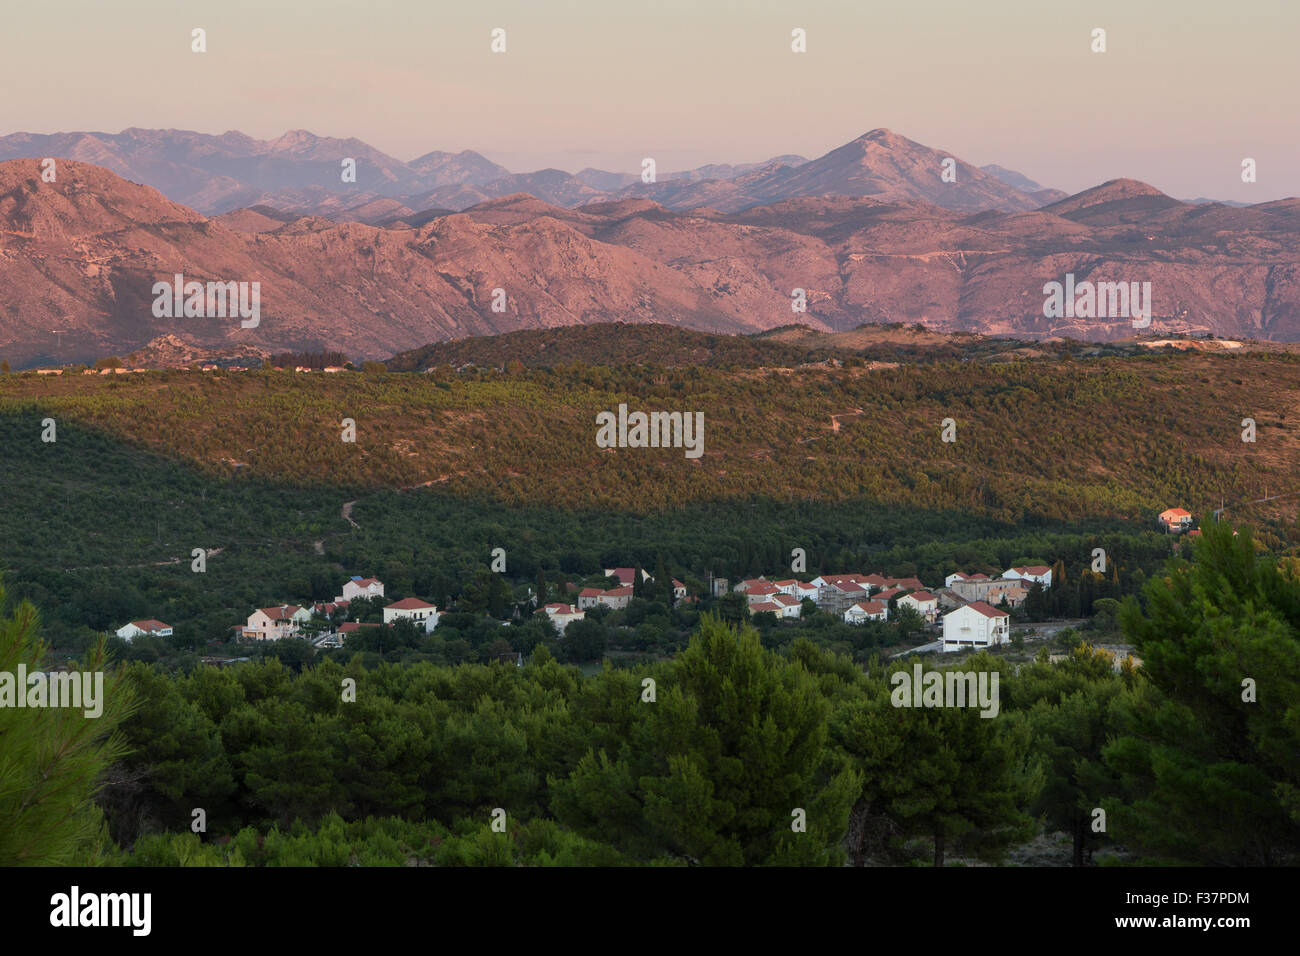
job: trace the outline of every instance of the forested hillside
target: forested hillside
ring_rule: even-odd
[[[1248,353],[1000,363],[960,362],[921,366],[730,370],[592,366],[435,374],[151,373],[126,376],[7,376],[0,379],[0,410],[15,428],[5,458],[15,464],[39,453],[76,454],[72,433],[55,444],[40,443],[42,418],[93,428],[127,444],[195,465],[208,474],[312,486],[403,488],[425,485],[473,501],[640,513],[680,508],[688,503],[770,499],[788,502],[865,500],[932,511],[952,509],[1014,523],[1037,517],[1074,521],[1090,516],[1135,519],[1177,504],[1196,512],[1289,491],[1300,443],[1288,423],[1300,396],[1300,361],[1288,354]],[[688,460],[681,449],[599,448],[594,416],[622,403],[634,410],[704,413],[704,456]],[[1257,442],[1241,441],[1245,417],[1257,423]],[[345,418],[355,422],[355,443],[343,441]],[[1292,500],[1271,508],[1273,515],[1295,514]],[[951,441],[942,441],[945,418],[952,420]]]
[[[894,677],[922,663],[869,661],[866,669],[802,640],[779,652],[763,649],[756,631],[705,617],[687,650],[668,661],[584,676],[538,648],[525,666],[319,664],[296,673],[274,661],[172,675],[135,663],[113,677],[110,718],[90,729],[89,742],[120,730],[119,747],[77,755],[78,767],[111,769],[96,797],[113,842],[97,842],[92,818],[63,824],[44,809],[29,816],[72,858],[153,865],[652,864],[943,864],[953,859],[1003,862],[1042,832],[1036,862],[1064,865],[1104,852],[1119,862],[1286,866],[1300,853],[1296,716],[1300,694],[1300,594],[1295,563],[1258,557],[1249,535],[1212,523],[1188,560],[1174,560],[1120,614],[1124,632],[1146,661],[1141,670],[1112,668],[1111,658],[1083,644],[1054,665],[1044,650],[1033,664],[1011,668],[1000,650],[967,659],[964,672],[999,676],[993,720],[971,707],[900,707]],[[42,733],[54,749],[80,726],[46,721],[46,710],[0,710],[13,733]],[[0,658],[35,660],[29,612],[0,621]],[[34,774],[15,770],[15,793],[41,785]],[[1104,832],[1091,827],[1099,808],[1107,814]],[[88,788],[93,774],[70,784],[77,794]],[[3,862],[22,861],[0,840]]]

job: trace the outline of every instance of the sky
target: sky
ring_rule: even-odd
[[[588,0],[62,0],[7,5],[2,36],[5,65],[0,86],[0,133],[174,128],[272,138],[292,129],[361,140],[404,161],[434,150],[473,149],[518,173],[551,166],[574,172],[588,166],[640,174],[642,157],[653,157],[660,171],[795,153],[814,158],[879,126],[978,165],[997,163],[1072,193],[1120,176],[1139,179],[1177,197],[1255,202],[1300,195],[1300,84],[1295,66],[1300,0]],[[806,30],[807,53],[791,52],[791,30]],[[206,30],[207,53],[191,52],[193,28]],[[492,29],[505,29],[506,53],[491,52]],[[1244,158],[1256,160],[1257,182],[1241,182]],[[1106,30],[1106,53],[1092,53],[1093,29]]]

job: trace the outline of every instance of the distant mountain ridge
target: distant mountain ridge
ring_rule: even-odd
[[[642,183],[640,173],[585,169],[575,174],[552,168],[516,174],[470,150],[455,153],[432,151],[406,163],[353,138],[324,137],[296,129],[271,140],[259,140],[234,130],[215,136],[190,131],[129,128],[118,133],[80,132],[45,134],[16,133],[0,138],[0,160],[53,157],[91,163],[158,190],[171,199],[209,216],[262,205],[301,215],[378,224],[398,219],[407,222],[429,209],[463,210],[489,200],[524,192],[557,206],[574,208],[593,202],[644,197],[676,210],[706,207],[729,212],[802,196],[865,196],[889,201],[921,200],[955,210],[1029,210],[1066,195],[1043,187],[1019,173],[996,166],[981,169],[884,129],[876,129],[813,161],[789,153],[758,163],[715,163],[688,170],[660,173],[652,183]],[[950,157],[956,164],[957,182],[942,182],[940,163]],[[341,164],[347,157],[356,161],[356,182],[343,182]]]
[[[1037,210],[952,211],[921,200],[804,196],[731,212],[702,208],[683,213],[644,198],[607,199],[570,210],[523,193],[492,199],[461,212],[395,218],[383,227],[249,208],[211,219],[96,165],[64,160],[55,182],[43,181],[38,160],[0,162],[0,355],[14,367],[122,355],[170,333],[200,349],[337,350],[361,359],[379,358],[446,339],[608,322],[657,322],[707,332],[762,332],[798,322],[816,330],[848,330],[865,323],[920,323],[931,329],[1039,339],[1058,335],[1103,342],[1133,334],[1126,317],[1049,318],[1044,307],[1045,284],[1064,280],[1151,283],[1152,334],[1199,330],[1234,338],[1300,341],[1300,199],[1239,208],[1182,203],[1134,180],[1114,180]],[[189,281],[260,283],[261,321],[255,329],[227,319],[155,317],[152,288],[180,273]],[[792,175],[780,164],[738,176]]]

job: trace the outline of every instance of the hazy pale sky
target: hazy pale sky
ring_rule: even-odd
[[[1300,195],[1300,89],[1296,66],[1300,0],[532,0],[62,0],[6,4],[0,133],[166,127],[218,133],[234,129],[265,139],[299,127],[321,135],[354,136],[404,161],[432,150],[474,149],[515,171],[594,167],[639,173],[641,157],[653,156],[661,172],[716,162],[754,162],[787,152],[814,158],[872,128],[885,127],[976,164],[998,163],[1070,193],[1119,176],[1141,179],[1179,198],[1205,197],[1251,202]],[[1256,184],[1241,183],[1241,161],[1249,156],[1259,164]],[[190,52],[192,28],[207,30],[207,53]],[[807,53],[791,52],[791,30],[807,30]],[[490,31],[505,28],[507,52],[492,54]],[[1091,53],[1091,31],[1106,29],[1107,53]]]

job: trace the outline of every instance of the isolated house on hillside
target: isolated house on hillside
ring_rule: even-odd
[[[943,617],[943,631],[942,648],[944,652],[990,647],[1009,642],[1009,614],[984,602],[978,601],[958,608]]]
[[[116,636],[124,640],[129,641],[140,636],[148,636],[165,637],[172,636],[173,630],[171,626],[155,619],[147,619],[128,623],[116,631]]]
[[[1163,511],[1159,516],[1159,522],[1166,531],[1172,533],[1178,533],[1189,528],[1193,520],[1191,513],[1181,508],[1175,507]]]

